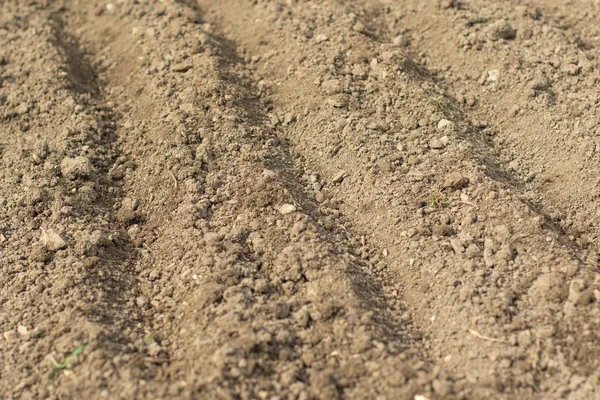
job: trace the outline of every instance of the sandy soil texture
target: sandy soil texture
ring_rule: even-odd
[[[0,0],[0,399],[252,399],[271,400],[600,399],[600,2],[596,0],[112,0]]]

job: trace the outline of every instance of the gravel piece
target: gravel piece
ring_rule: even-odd
[[[284,215],[292,213],[296,211],[297,210],[296,206],[295,206],[291,204],[283,204],[283,205],[279,207],[279,212]]]
[[[46,248],[51,251],[56,251],[64,249],[68,247],[68,242],[64,236],[53,229],[49,229],[44,232],[42,239],[45,244]]]
[[[332,182],[334,184],[338,184],[342,182],[346,176],[346,171],[340,171],[333,177]]]

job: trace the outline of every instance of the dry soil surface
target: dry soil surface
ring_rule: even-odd
[[[427,1],[411,0],[2,0],[0,8],[0,399],[252,399],[275,400],[348,399],[600,399],[600,2],[596,0]]]

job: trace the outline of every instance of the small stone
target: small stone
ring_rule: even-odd
[[[53,229],[48,229],[42,236],[42,240],[43,240],[46,248],[51,251],[56,251],[64,249],[68,246],[67,240],[59,233]]]
[[[512,160],[508,165],[509,169],[513,170],[517,170],[519,167],[519,161],[517,160]]]
[[[26,103],[24,102],[15,108],[15,112],[20,115],[27,114],[29,110],[29,105]]]
[[[291,204],[285,204],[279,207],[279,212],[284,215],[292,213],[296,211],[297,210],[296,206],[295,206]]]
[[[62,160],[61,165],[61,172],[63,176],[67,179],[72,180],[79,178],[84,178],[89,176],[92,171],[92,167],[90,161],[87,157],[79,156],[73,158],[67,157]]]
[[[487,79],[485,79],[489,82],[493,82],[492,83],[497,81],[499,77],[499,71],[497,70],[489,70],[491,71],[487,71]]]
[[[439,150],[444,148],[444,146],[442,142],[438,139],[434,139],[430,141],[429,145],[432,149],[436,149]]]
[[[7,343],[12,343],[17,340],[17,335],[15,331],[14,330],[4,331],[3,336],[4,338]]]
[[[446,119],[442,119],[438,122],[437,127],[438,130],[452,129],[454,126],[454,122],[451,121]]]
[[[462,254],[465,250],[464,246],[463,245],[459,239],[455,238],[450,241],[451,248],[452,247],[456,254]]]
[[[321,43],[329,40],[328,36],[324,34],[320,34],[316,36],[315,39],[317,43]]]
[[[21,337],[27,336],[29,333],[29,332],[26,326],[22,325],[20,325],[17,327],[17,331]]]
[[[406,38],[403,34],[399,34],[392,39],[392,44],[399,47],[404,47],[408,44]]]
[[[318,203],[322,203],[324,200],[324,196],[322,192],[317,192],[315,195],[315,199]]]
[[[346,171],[341,171],[337,173],[332,180],[333,185],[334,184],[338,184],[341,183],[344,179],[346,175]]]

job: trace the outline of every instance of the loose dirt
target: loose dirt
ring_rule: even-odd
[[[0,399],[515,399],[600,399],[600,205],[600,4],[597,0],[551,1],[229,0],[63,0],[0,1]]]

